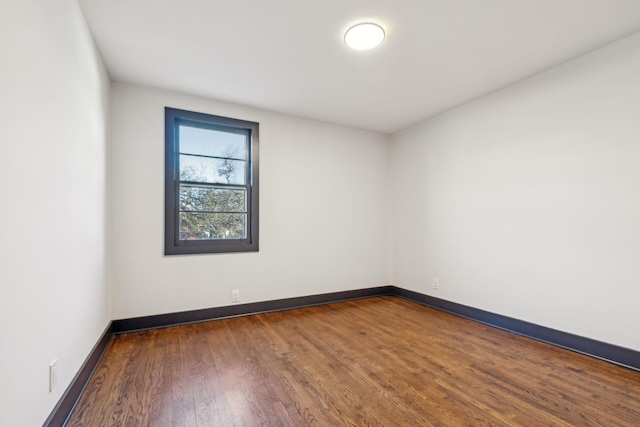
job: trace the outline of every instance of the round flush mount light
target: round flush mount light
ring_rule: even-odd
[[[385,33],[382,27],[373,23],[360,23],[349,28],[345,34],[344,39],[346,45],[355,50],[369,50],[381,44],[385,37]]]

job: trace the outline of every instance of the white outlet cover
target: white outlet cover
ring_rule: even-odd
[[[57,385],[57,359],[51,362],[49,366],[49,392],[53,391]]]

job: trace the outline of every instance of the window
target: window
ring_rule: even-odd
[[[165,107],[165,255],[258,251],[258,123],[175,109]]]

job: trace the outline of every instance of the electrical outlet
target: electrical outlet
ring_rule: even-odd
[[[233,290],[232,293],[232,302],[239,302],[240,300],[240,295],[239,290]]]
[[[439,288],[439,279],[437,278],[433,278],[433,284],[432,286],[434,290],[438,290]]]
[[[51,362],[49,366],[49,392],[53,391],[57,385],[57,359]]]

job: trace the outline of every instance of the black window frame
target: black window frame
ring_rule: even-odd
[[[165,220],[164,251],[165,255],[177,255],[246,252],[259,252],[259,161],[258,157],[259,135],[259,123],[191,111],[165,107]],[[248,141],[246,153],[247,173],[245,184],[237,187],[245,187],[247,192],[247,203],[246,238],[240,239],[180,240],[179,219],[179,194],[180,188],[179,143],[178,128],[181,123],[185,123],[197,127],[233,133],[248,133]]]

